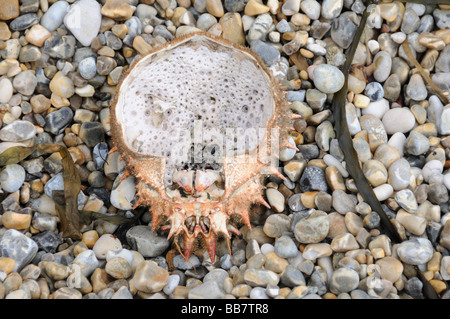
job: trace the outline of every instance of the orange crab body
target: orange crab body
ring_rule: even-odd
[[[245,224],[250,230],[249,211],[252,204],[262,204],[270,208],[262,196],[263,178],[268,174],[275,174],[284,179],[277,169],[279,148],[296,148],[287,142],[290,120],[299,116],[290,113],[289,105],[277,82],[257,56],[247,49],[206,33],[195,33],[176,39],[138,59],[123,76],[111,105],[111,136],[127,167],[123,177],[131,175],[137,178],[137,200],[135,207],[142,205],[148,206],[152,214],[152,231],[160,227],[169,231],[168,238],[183,239],[183,255],[186,261],[193,252],[195,239],[202,236],[212,263],[215,259],[215,250],[218,237],[231,238],[231,234],[240,234],[231,220]],[[179,128],[181,133],[176,134],[175,128]]]

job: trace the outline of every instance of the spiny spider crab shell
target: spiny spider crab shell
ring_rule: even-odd
[[[248,49],[206,33],[194,33],[176,39],[137,59],[122,78],[111,105],[111,135],[115,148],[111,151],[118,151],[127,166],[122,178],[132,175],[137,178],[137,201],[133,208],[143,205],[149,206],[152,216],[152,232],[159,227],[169,231],[168,238],[175,237],[175,243],[183,241],[183,256],[186,261],[193,252],[195,240],[200,235],[204,240],[211,262],[215,261],[216,242],[219,236],[230,240],[231,233],[240,234],[232,221],[244,223],[250,230],[249,211],[252,204],[262,204],[270,208],[262,196],[263,178],[269,174],[275,174],[285,180],[277,169],[279,147],[297,149],[287,141],[291,120],[300,116],[290,113],[289,105],[277,81],[254,53]]]

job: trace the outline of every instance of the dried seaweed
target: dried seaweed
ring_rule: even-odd
[[[353,147],[352,139],[348,128],[346,119],[345,108],[348,86],[348,76],[355,52],[366,23],[368,14],[366,9],[362,16],[361,21],[353,40],[352,44],[349,48],[346,53],[347,58],[345,63],[342,68],[345,77],[344,86],[334,95],[332,105],[333,114],[335,121],[335,128],[339,143],[344,155],[347,170],[354,180],[359,192],[366,203],[370,205],[373,211],[377,212],[380,217],[382,226],[392,241],[396,243],[402,242],[401,237],[382,208],[381,204],[375,195],[372,188],[363,173],[360,164],[357,153]],[[439,299],[431,284],[425,278],[421,272],[416,266],[416,270],[423,285],[423,291],[427,298],[432,299]]]
[[[31,147],[18,146],[9,148],[0,154],[0,166],[17,163],[25,159],[35,151],[47,153],[52,153],[59,152],[62,159],[64,187],[64,192],[55,192],[51,195],[55,201],[55,206],[60,219],[61,225],[62,236],[66,238],[81,239],[79,214],[77,206],[77,197],[81,188],[81,183],[78,171],[74,164],[70,154],[66,147],[56,144],[41,143]]]
[[[336,123],[335,127],[340,145],[345,156],[346,166],[350,174],[354,179],[360,193],[364,199],[380,216],[383,226],[390,237],[396,242],[401,242],[401,238],[396,230],[383,210],[381,204],[377,199],[370,185],[362,172],[357,154],[353,147],[352,139],[347,126],[345,111],[345,106],[347,94],[347,81],[348,75],[355,51],[366,22],[368,15],[366,10],[361,18],[361,22],[353,41],[352,45],[346,54],[347,58],[343,68],[343,72],[346,79],[343,88],[334,95],[332,106]]]
[[[408,40],[406,39],[401,45],[404,50],[404,51],[408,58],[414,65],[418,70],[420,74],[431,88],[439,97],[444,104],[446,104],[450,103],[449,99],[444,93],[431,79],[427,73],[420,64],[414,57],[411,51]]]

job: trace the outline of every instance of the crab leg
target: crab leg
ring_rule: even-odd
[[[205,240],[207,250],[212,263],[216,262],[215,261],[216,241],[216,237],[213,231],[211,230],[208,235],[202,232],[202,234]]]
[[[197,236],[199,232],[202,232],[200,226],[196,225],[193,233],[189,233],[188,229],[186,227],[184,237],[184,243],[183,256],[185,261],[187,262],[193,251],[194,247],[194,243]]]

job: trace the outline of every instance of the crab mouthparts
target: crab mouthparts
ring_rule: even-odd
[[[229,215],[225,212],[223,208],[218,206],[206,211],[201,212],[201,204],[197,203],[193,205],[191,204],[186,207],[175,207],[169,217],[170,224],[166,229],[170,228],[168,238],[169,239],[173,236],[178,237],[174,240],[177,240],[179,236],[183,235],[184,241],[184,246],[182,255],[187,262],[194,249],[194,244],[199,234],[203,237],[211,262],[215,263],[216,245],[217,236],[223,235],[228,242],[231,237],[230,233],[241,235],[239,231],[233,225],[229,223]]]

